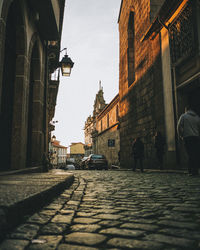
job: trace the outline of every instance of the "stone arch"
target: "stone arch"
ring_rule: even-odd
[[[2,5],[1,18],[4,20],[6,20],[8,15],[9,10],[12,3],[13,2],[15,1],[13,0],[4,0]]]
[[[42,164],[43,153],[44,141],[43,124],[44,118],[44,85],[42,81],[41,64],[41,59],[39,47],[39,41],[36,34],[34,34],[31,41],[29,51],[28,59],[29,63],[28,74],[28,89],[27,112],[27,166],[29,167],[38,166]]]
[[[6,31],[6,20],[7,18],[10,5],[11,4],[13,0],[4,0],[1,6],[0,13],[0,62],[4,62],[5,43]],[[3,85],[2,87],[3,77],[3,73],[4,69],[3,65],[1,66],[0,67],[0,99],[1,101],[2,97],[2,91]],[[2,114],[2,102],[0,101],[0,115]]]
[[[14,24],[16,28],[16,34],[17,38],[16,40],[17,44],[16,45],[16,49],[19,51],[15,53],[18,54],[22,50],[24,55],[26,51],[26,39],[25,22],[24,9],[22,12],[22,6],[19,1],[15,0],[4,0],[2,4],[2,7],[0,11],[0,61],[3,62],[4,60],[5,50],[6,30],[6,25],[9,18],[9,14],[11,11],[13,5],[15,6],[15,10],[13,14],[14,18],[16,18]],[[3,71],[3,67],[0,67],[0,96],[1,98],[2,91]],[[0,104],[0,111],[1,109],[1,102]]]
[[[24,84],[24,80],[23,76],[20,80],[17,77],[18,73],[24,72],[24,68],[20,56],[25,58],[26,48],[26,35],[24,21],[24,17],[22,7],[18,0],[12,1],[4,1],[2,9],[1,18],[1,22],[5,24],[5,26],[2,32],[2,39],[0,43],[3,51],[4,51],[4,55],[1,58],[3,62],[2,73],[2,79],[0,79],[0,91],[1,99],[0,112],[2,121],[0,130],[1,136],[3,139],[4,148],[2,156],[4,164],[1,164],[3,169],[7,170],[10,169],[21,168],[16,165],[20,165],[21,161],[16,156],[21,156],[21,144],[19,138],[23,135],[20,133],[21,127],[21,122],[20,118],[22,114],[19,107],[23,107],[23,95],[22,95]]]

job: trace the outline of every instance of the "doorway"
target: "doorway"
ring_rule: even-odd
[[[41,165],[42,161],[43,149],[43,133],[42,128],[44,116],[43,112],[44,102],[44,87],[41,81],[41,66],[38,41],[35,41],[32,51],[30,59],[30,69],[28,102],[28,109],[27,111],[28,117],[27,124],[28,122],[27,133],[27,167],[32,167]]]
[[[185,113],[185,107],[189,106],[191,108],[200,116],[200,79],[198,79],[194,81],[189,83],[185,86],[177,90],[177,122],[181,114]],[[186,154],[184,145],[183,141],[178,138],[177,142],[179,146],[178,145],[179,151],[179,155],[181,167],[186,168],[187,168],[187,154]]]
[[[177,102],[178,100],[178,116],[185,112],[185,108],[186,106],[190,106],[199,116],[200,114],[200,79],[198,79],[185,86],[179,90],[178,91],[178,97]]]

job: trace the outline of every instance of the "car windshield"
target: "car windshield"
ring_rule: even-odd
[[[91,158],[94,159],[105,159],[104,155],[92,155]]]

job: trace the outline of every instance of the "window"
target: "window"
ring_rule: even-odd
[[[108,147],[115,147],[115,139],[108,139]]]
[[[127,51],[128,63],[128,86],[129,86],[134,82],[135,78],[135,51],[134,40],[135,36],[134,21],[134,12],[130,12],[128,26],[128,47]]]

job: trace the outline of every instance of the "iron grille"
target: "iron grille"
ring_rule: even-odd
[[[195,51],[194,31],[193,16],[193,10],[191,0],[176,20],[170,27],[169,29],[170,35],[170,43],[172,62],[176,63],[182,59],[186,58],[186,57],[194,55]]]

